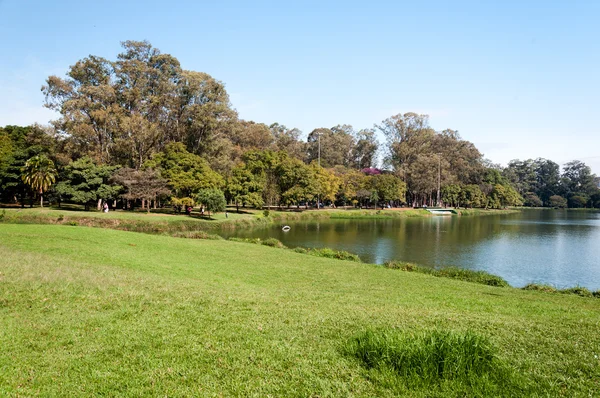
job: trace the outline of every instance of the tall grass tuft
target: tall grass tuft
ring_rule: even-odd
[[[577,287],[574,287],[558,290],[559,293],[566,294],[571,294],[578,295],[582,297],[594,297],[594,294],[588,289],[584,287],[579,286],[575,286]]]
[[[266,246],[280,248],[286,248],[286,247],[282,242],[275,238],[269,238],[262,241],[261,244]]]
[[[553,293],[557,292],[557,289],[553,286],[545,284],[543,284],[529,283],[521,289],[526,290],[541,291],[546,292]]]
[[[404,271],[415,272],[432,275],[439,277],[443,277],[461,280],[464,281],[499,287],[509,287],[509,283],[499,276],[488,273],[484,271],[476,271],[454,267],[450,267],[439,269],[435,269],[419,266],[412,263],[408,263],[395,261],[389,261],[384,263],[384,267],[391,269],[395,269]]]
[[[352,261],[357,262],[362,262],[359,256],[355,254],[350,253],[346,251],[339,251],[328,248],[316,248],[314,249],[307,249],[307,254],[314,255],[312,256],[331,258],[342,260]]]
[[[342,347],[343,353],[357,359],[362,366],[371,372],[375,372],[398,379],[399,384],[409,387],[421,387],[425,385],[447,385],[448,382],[478,390],[478,384],[492,383],[498,386],[508,386],[512,384],[507,368],[496,356],[496,349],[487,338],[469,331],[461,332],[434,330],[413,334],[394,329],[382,329],[380,330],[367,330],[346,341]]]

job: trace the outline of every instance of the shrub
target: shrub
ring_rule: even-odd
[[[308,251],[308,255],[309,254],[320,257],[332,258],[337,259],[358,262],[362,262],[358,255],[353,254],[345,251],[338,251],[328,248],[321,248],[319,249],[312,249]]]
[[[412,334],[392,329],[385,330],[368,330],[352,338],[342,346],[342,351],[347,355],[356,358],[363,367],[396,376],[408,385],[433,385],[453,381],[472,386],[484,381],[495,380],[499,385],[505,384],[507,373],[506,368],[499,360],[496,355],[497,350],[488,339],[472,332],[456,332],[435,330]]]
[[[511,286],[503,278],[483,271],[476,271],[452,267],[443,268],[438,270],[420,266],[410,263],[394,261],[389,261],[383,264],[386,268],[412,272],[417,272],[431,275],[439,277],[444,277],[493,286],[500,287],[506,287]]]
[[[404,271],[409,271],[411,272],[415,271],[419,271],[418,268],[419,268],[416,264],[403,262],[393,261],[388,261],[384,263],[384,267],[391,269],[396,269]]]
[[[210,234],[204,231],[190,231],[186,232],[178,232],[173,234],[172,236],[177,237],[192,239],[201,239],[216,240],[220,240],[224,239],[222,237],[218,235]]]
[[[435,271],[435,276],[445,277],[483,284],[491,286],[504,287],[511,286],[504,279],[496,275],[491,274],[484,271],[476,271],[454,267],[447,267]]]
[[[553,293],[557,292],[557,289],[551,285],[541,284],[530,283],[521,289],[526,290],[531,290],[548,292]]]
[[[301,253],[305,254],[308,253],[308,249],[301,247],[297,247],[293,249],[294,252]]]
[[[2,212],[0,214],[0,221],[1,221],[5,218],[6,212],[6,210],[2,210]]]
[[[562,289],[558,291],[559,293],[568,294],[573,294],[578,295],[582,297],[592,297],[594,296],[592,292],[588,289],[584,287],[577,286],[570,288]]]
[[[275,238],[269,238],[261,242],[262,245],[273,247],[281,248],[285,248],[285,247],[282,242]]]
[[[593,292],[592,295],[597,298],[600,298],[600,290],[597,290]]]
[[[268,210],[264,210],[263,213],[264,217],[269,217],[270,213],[271,212],[267,209]]]

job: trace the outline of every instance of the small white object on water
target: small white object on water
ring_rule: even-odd
[[[286,225],[286,227],[285,225],[282,229],[282,231],[286,232],[290,230],[291,229],[290,227]]]

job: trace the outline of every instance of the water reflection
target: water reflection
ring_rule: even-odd
[[[430,267],[458,266],[464,268],[485,270],[502,276],[515,286],[522,286],[531,282],[548,283],[561,287],[579,285],[600,290],[600,212],[576,211],[527,210],[517,214],[498,216],[470,217],[439,217],[396,219],[334,220],[291,223],[292,230],[284,233],[279,227],[231,232],[237,237],[275,237],[288,246],[329,247],[358,254],[364,261],[378,263],[394,259],[413,262]]]

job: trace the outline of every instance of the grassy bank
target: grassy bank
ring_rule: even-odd
[[[56,225],[0,225],[0,396],[93,396],[220,396],[471,396],[477,394],[500,396],[594,396],[600,387],[600,305],[597,299],[487,286],[359,263],[312,256],[265,246],[219,240],[194,240],[110,230]],[[446,376],[428,376],[428,383],[417,382],[389,359],[404,355],[419,359],[420,352],[446,355],[447,363],[457,367]],[[462,376],[462,369],[479,347],[485,347],[486,362],[503,371],[496,372]],[[360,350],[351,351],[359,341],[390,354],[372,366],[363,361]],[[460,351],[447,351],[445,343],[460,342]]]
[[[223,213],[214,214],[209,217],[202,217],[196,212],[191,216],[179,214],[170,214],[162,212],[144,212],[114,211],[107,213],[92,211],[80,211],[63,209],[34,208],[30,209],[0,209],[0,222],[9,223],[32,224],[51,224],[108,228],[127,231],[172,235],[190,231],[202,231],[215,233],[221,230],[262,226],[274,223],[281,223],[304,220],[327,219],[377,219],[419,217],[431,217],[432,214],[422,209],[360,210],[356,209],[344,210],[331,209],[300,211],[269,211],[266,217],[263,211],[253,210],[245,210],[239,213],[232,211],[228,212],[227,216]],[[460,210],[466,215],[506,214],[515,210]]]

